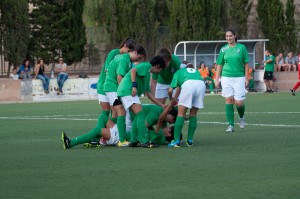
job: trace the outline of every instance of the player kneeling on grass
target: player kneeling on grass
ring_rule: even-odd
[[[186,142],[187,146],[193,146],[193,136],[197,126],[197,113],[199,108],[203,108],[203,101],[205,93],[205,85],[203,80],[199,72],[194,68],[192,64],[188,64],[187,68],[183,68],[179,70],[175,73],[172,81],[170,85],[169,95],[172,95],[173,89],[176,88],[176,92],[169,105],[162,115],[160,116],[158,124],[156,129],[157,133],[160,129],[165,116],[168,110],[172,107],[177,103],[178,96],[179,96],[178,105],[178,115],[174,127],[175,127],[174,134],[174,140],[167,147],[180,147],[181,142],[180,136],[184,123],[184,118],[188,109],[190,109],[189,117],[189,121],[188,134]]]
[[[147,134],[147,128],[145,124],[145,114],[142,107],[139,96],[146,92],[147,97],[154,103],[163,107],[164,105],[152,95],[149,84],[150,82],[150,73],[158,73],[165,68],[165,63],[164,59],[160,56],[156,56],[149,62],[142,62],[136,65],[136,67],[130,70],[122,79],[117,90],[117,94],[120,99],[122,103],[115,107],[117,111],[118,115],[118,121],[123,120],[123,126],[119,126],[119,121],[118,124],[119,135],[123,134],[126,130],[125,119],[125,109],[128,109],[133,112],[136,116],[137,129],[138,133],[141,137],[141,143],[142,147],[152,148],[155,147],[149,140]]]

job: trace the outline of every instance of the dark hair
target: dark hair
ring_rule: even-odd
[[[146,50],[142,47],[144,46],[136,45],[135,45],[132,51],[137,51],[137,54],[145,56],[143,57],[146,58]]]
[[[158,55],[154,57],[153,57],[150,62],[151,65],[154,66],[158,65],[160,69],[161,67],[163,70],[166,66],[165,62],[163,58],[164,57],[162,57]]]
[[[230,32],[235,36],[235,40],[237,43],[237,35],[235,30],[230,28],[226,30],[226,32]]]
[[[170,51],[168,49],[164,48],[163,48],[158,52],[158,56],[159,55],[165,59],[165,60],[170,61],[172,59],[172,55]]]
[[[174,126],[171,126],[170,129],[171,136],[170,137],[166,137],[165,140],[170,143],[172,142],[173,139],[174,141]],[[182,132],[180,135],[180,140],[182,140]]]
[[[176,121],[178,113],[178,110],[176,108],[172,108],[168,113],[169,114],[171,114],[174,118],[175,122]]]
[[[28,60],[30,63],[29,59],[24,59],[22,63],[25,67],[25,64]]]
[[[122,48],[125,44],[127,48],[128,47],[131,51],[133,50],[135,45],[136,45],[136,42],[131,38],[126,38],[121,44],[119,47],[120,48]]]

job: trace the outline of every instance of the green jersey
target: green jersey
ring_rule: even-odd
[[[151,64],[148,62],[142,62],[135,66],[136,72],[137,91],[137,95],[139,96],[145,92],[148,91],[150,92],[150,84],[149,86],[150,80],[150,74]],[[117,91],[118,96],[122,97],[125,96],[130,96],[132,92],[132,83],[131,74],[132,73],[128,72],[121,81]]]
[[[124,77],[131,68],[131,64],[130,55],[126,53],[116,57],[109,65],[107,69],[106,79],[105,80],[103,92],[117,92],[118,85],[118,81],[117,79],[118,75],[119,75]]]
[[[223,66],[222,69],[222,76],[227,77],[244,77],[245,75],[245,69],[244,65],[249,61],[248,57],[248,53],[246,48],[243,44],[237,43],[234,47],[230,47],[228,43],[223,47],[221,48],[220,53],[217,60],[217,64]]]
[[[180,87],[181,87],[184,82],[188,80],[202,80],[203,82],[203,78],[201,76],[199,71],[193,68],[183,68],[179,70],[174,74],[174,75],[173,79],[170,85],[171,88]]]
[[[271,56],[267,57],[267,60],[271,60],[271,62],[267,63],[266,63],[265,67],[265,71],[274,72],[275,58],[273,55],[269,55]]]
[[[120,50],[118,49],[114,49],[110,51],[106,59],[105,58],[105,62],[103,66],[102,67],[101,73],[100,73],[97,85],[97,93],[100,94],[105,94],[103,90],[105,80],[106,76],[107,68],[112,60],[117,56],[120,55]]]
[[[152,75],[152,79],[154,80],[158,80],[156,81],[161,84],[165,84],[169,85],[171,82],[173,78],[174,73],[181,68],[180,67],[181,62],[179,58],[175,55],[172,55],[171,61],[169,65],[169,66],[162,70],[161,71],[160,73],[154,74]]]

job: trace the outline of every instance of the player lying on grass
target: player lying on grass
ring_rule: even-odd
[[[121,102],[115,108],[118,114],[118,126],[119,135],[120,137],[126,133],[125,116],[125,110],[129,109],[129,110],[135,114],[135,124],[136,128],[133,132],[141,136],[141,144],[145,147],[151,148],[153,147],[149,141],[147,134],[147,129],[145,123],[145,115],[140,101],[139,96],[145,93],[148,98],[157,105],[164,106],[161,102],[154,98],[150,90],[150,73],[158,73],[165,68],[165,64],[164,59],[160,56],[154,56],[150,62],[143,62],[139,63],[124,76],[121,81],[117,90],[117,94]],[[136,142],[136,139],[131,139],[131,142]],[[124,121],[121,123],[119,121]]]
[[[169,89],[169,96],[171,97],[174,88],[176,88],[176,92],[169,105],[164,112],[160,117],[156,130],[158,132],[161,127],[165,117],[168,110],[176,104],[178,98],[178,116],[175,123],[174,128],[175,128],[174,133],[174,140],[167,147],[180,147],[181,141],[180,136],[184,123],[184,118],[188,109],[190,109],[189,117],[189,121],[188,134],[186,142],[187,146],[193,146],[193,137],[195,130],[197,126],[197,113],[199,108],[203,108],[203,101],[205,93],[205,85],[203,80],[199,72],[200,71],[195,70],[192,64],[188,64],[186,67],[179,70],[175,73]]]
[[[109,145],[116,145],[119,141],[119,134],[116,126],[114,122],[108,119],[106,115],[101,114],[98,118],[97,126],[87,133],[77,137],[73,139],[69,139],[66,134],[67,133],[62,132],[63,148],[68,149],[77,145],[87,143],[94,139],[99,140],[103,137]],[[144,110],[145,110],[146,116],[145,122],[148,129],[152,127],[157,124],[158,119],[163,110],[162,108],[158,106],[153,104],[147,105],[142,105]],[[166,122],[170,123],[174,123],[177,115],[177,110],[172,110],[166,116],[162,126],[167,127]],[[151,133],[147,133],[147,136],[150,136],[150,141],[164,139],[160,137],[163,132],[166,136],[169,130],[164,130],[156,135],[161,138],[155,138],[155,135]],[[136,128],[134,120],[135,120],[135,115],[132,111],[130,114],[133,120],[133,129]],[[127,140],[131,139],[131,134],[126,134]],[[105,128],[107,127],[110,129],[109,131]],[[135,146],[139,146],[138,144]]]

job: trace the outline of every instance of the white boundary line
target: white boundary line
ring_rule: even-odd
[[[18,116],[16,117],[0,117],[0,120],[17,120],[15,119],[22,120],[61,120],[78,121],[97,121],[98,119],[72,118],[58,118],[42,116]],[[300,128],[300,125],[293,125],[275,124],[255,124],[245,123],[249,126],[254,126],[273,127],[278,127],[295,128]],[[199,124],[211,124],[224,125],[228,125],[228,123],[224,122],[212,122],[198,121]],[[234,123],[237,124],[239,123]]]

